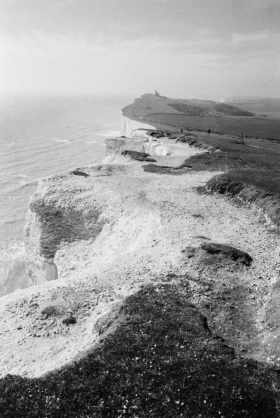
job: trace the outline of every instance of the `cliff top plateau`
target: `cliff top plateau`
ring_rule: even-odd
[[[176,100],[154,95],[144,95],[122,111],[122,137],[108,138],[105,143],[108,154],[101,165],[77,168],[39,181],[38,189],[31,199],[25,226],[26,266],[33,286],[2,296],[0,308],[0,417],[7,417],[251,417],[280,417],[280,320],[279,243],[280,209],[279,202],[280,146],[277,136],[268,133],[269,120],[273,129],[280,120],[270,115],[263,117],[240,105],[206,101]],[[266,129],[267,135],[256,134],[259,122],[260,132]]]

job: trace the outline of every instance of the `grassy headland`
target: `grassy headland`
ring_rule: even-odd
[[[180,128],[207,132],[209,128],[213,132],[225,134],[241,136],[242,132],[246,136],[256,138],[275,139],[280,141],[280,118],[274,116],[278,113],[272,112],[269,106],[270,113],[266,105],[257,107],[255,103],[250,107],[246,101],[245,108],[241,107],[242,103],[220,103],[208,100],[177,100],[145,93],[140,99],[136,99],[134,103],[124,108],[123,111],[124,115],[144,122],[153,124],[159,129],[168,129],[171,131],[178,131]]]

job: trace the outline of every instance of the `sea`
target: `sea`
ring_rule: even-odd
[[[16,274],[23,274],[24,264],[24,254],[23,231],[25,218],[31,196],[36,191],[38,179],[42,178],[68,170],[101,162],[105,155],[104,142],[105,138],[120,135],[121,119],[121,109],[133,100],[127,97],[58,96],[37,95],[29,96],[7,95],[0,98],[0,296],[3,295],[3,284],[7,289],[7,280],[16,281]]]

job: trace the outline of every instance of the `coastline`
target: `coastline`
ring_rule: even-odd
[[[40,285],[17,291],[2,298],[0,331],[2,335],[1,356],[1,377],[13,374],[28,378],[37,378],[65,367],[86,356],[88,351],[96,349],[109,336],[115,334],[113,310],[146,287],[159,288],[167,283],[181,292],[187,287],[187,301],[206,319],[211,337],[224,338],[228,347],[233,347],[235,362],[245,364],[248,359],[257,360],[256,366],[258,370],[273,365],[278,367],[280,331],[277,306],[278,284],[278,255],[279,237],[259,222],[259,214],[256,208],[234,204],[230,198],[196,192],[216,175],[220,175],[224,171],[192,171],[185,165],[178,176],[178,169],[190,155],[200,155],[210,151],[177,141],[180,132],[173,139],[169,137],[153,138],[150,131],[153,127],[133,118],[123,132],[133,137],[125,139],[120,149],[120,138],[113,138],[110,150],[117,153],[110,164],[83,167],[58,175],[40,181],[37,192],[33,195],[25,229],[25,239],[27,250],[27,265],[34,284]],[[250,267],[226,256],[215,258],[202,247],[208,241],[230,246],[250,255],[253,261]],[[168,170],[162,174],[145,170],[151,163],[135,161],[128,155],[123,155],[123,151],[134,151],[136,144],[140,152],[149,150],[156,161],[153,165]],[[64,322],[68,318],[75,318],[73,325],[66,326]],[[196,325],[206,342],[209,337]],[[105,331],[100,332],[100,320]],[[150,145],[157,140],[156,147]],[[46,313],[49,306],[54,309]]]

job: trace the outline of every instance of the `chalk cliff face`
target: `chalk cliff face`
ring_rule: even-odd
[[[59,193],[54,183],[59,182],[59,177],[46,180],[41,180],[39,184],[38,190],[33,196],[30,203],[30,208],[26,217],[25,232],[25,239],[27,271],[34,284],[38,284],[58,278],[57,266],[54,260],[57,250],[65,243],[70,243],[75,241],[93,239],[100,233],[105,222],[101,216],[101,212],[95,206],[85,202],[86,189],[85,184],[71,200],[70,204],[67,190],[61,190]],[[70,174],[69,177],[74,176]]]
[[[123,136],[130,137],[141,136],[141,132],[140,132],[136,130],[143,129],[156,129],[156,127],[149,124],[145,123],[132,119],[129,118],[123,115],[121,121],[122,125],[121,126],[121,132]]]

